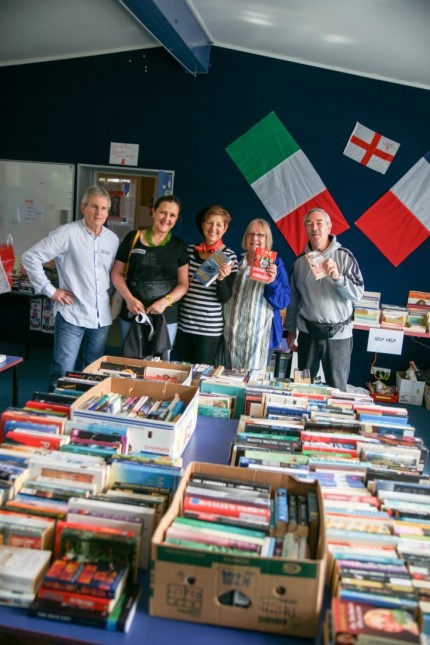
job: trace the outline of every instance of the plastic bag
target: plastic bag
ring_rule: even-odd
[[[6,243],[0,244],[0,293],[10,292],[12,285],[12,277],[15,260],[15,257],[13,245],[13,240],[11,235],[9,235]]]

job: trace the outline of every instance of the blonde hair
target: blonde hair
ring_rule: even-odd
[[[246,239],[250,231],[256,224],[261,226],[266,237],[266,241],[265,248],[271,251],[273,244],[273,238],[270,226],[268,222],[264,219],[256,218],[249,223],[246,229],[242,239],[241,245],[243,250],[247,250]]]

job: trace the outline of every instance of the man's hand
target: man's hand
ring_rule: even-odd
[[[326,270],[328,275],[332,280],[336,281],[339,279],[340,275],[337,265],[337,264],[334,260],[330,259],[328,259],[326,263]]]
[[[295,331],[288,331],[287,334],[287,343],[290,350],[291,351],[297,351],[298,349],[298,345],[296,344],[296,340],[297,332]]]
[[[50,298],[62,305],[74,305],[75,297],[73,293],[67,290],[57,289]]]

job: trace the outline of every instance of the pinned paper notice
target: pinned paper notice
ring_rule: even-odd
[[[398,330],[378,328],[370,329],[369,332],[367,351],[371,352],[401,355],[404,335],[404,332]]]
[[[131,144],[123,143],[111,142],[110,149],[110,156],[109,163],[112,164],[130,166],[137,166],[138,164],[139,144]]]

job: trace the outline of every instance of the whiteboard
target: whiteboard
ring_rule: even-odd
[[[74,164],[66,164],[4,160],[0,160],[0,243],[6,242],[8,235],[12,234],[16,258],[20,258],[25,250],[44,237],[52,230],[63,224],[73,220],[73,203],[75,168]]]

